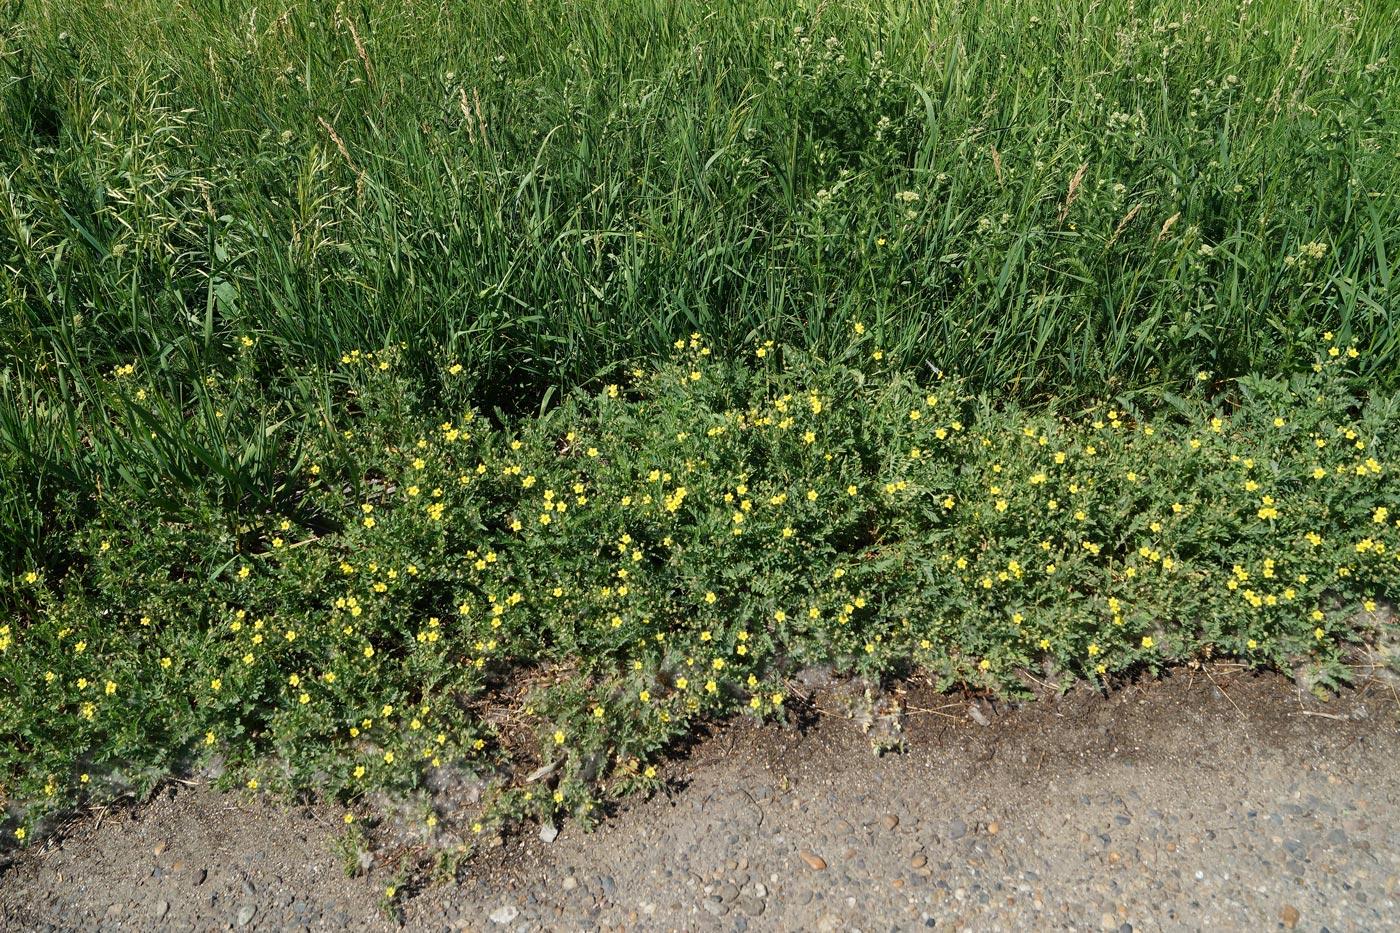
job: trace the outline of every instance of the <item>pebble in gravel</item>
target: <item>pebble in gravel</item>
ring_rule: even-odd
[[[516,920],[520,913],[519,909],[513,905],[503,905],[490,912],[489,919],[494,923],[500,925],[507,925]]]

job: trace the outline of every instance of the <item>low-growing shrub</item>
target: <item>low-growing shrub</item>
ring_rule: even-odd
[[[1085,680],[1101,685],[1182,660],[1223,654],[1260,667],[1303,668],[1323,688],[1347,679],[1347,651],[1376,636],[1360,618],[1387,619],[1400,566],[1400,488],[1395,485],[1397,398],[1358,397],[1346,372],[1357,350],[1327,341],[1312,372],[1219,385],[1203,372],[1192,391],[1030,411],[970,393],[956,376],[913,374],[874,350],[867,366],[828,363],[762,343],[749,363],[719,363],[699,336],[678,342],[672,359],[523,420],[463,411],[426,424],[407,416],[394,350],[347,354],[335,374],[358,407],[336,413],[336,448],[314,440],[274,483],[287,511],[234,525],[191,492],[160,510],[148,499],[107,495],[75,543],[71,570],[32,569],[8,585],[13,612],[0,629],[0,781],[20,820],[178,768],[213,763],[229,785],[284,790],[311,788],[350,802],[381,788],[401,795],[473,780],[488,804],[471,829],[516,813],[594,821],[604,794],[655,786],[657,757],[700,719],[738,713],[782,718],[793,673],[820,664],[877,679],[925,671],[942,687],[1008,695]],[[134,438],[176,429],[181,411],[159,404],[152,374],[123,370],[101,385],[114,431]],[[426,832],[449,817],[426,808]]]

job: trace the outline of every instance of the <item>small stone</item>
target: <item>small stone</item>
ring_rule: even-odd
[[[741,911],[750,916],[760,916],[764,911],[766,906],[765,902],[758,897],[747,895],[742,895],[737,899],[736,904]]]
[[[999,823],[994,821],[988,824],[987,830],[989,834],[994,835],[998,834],[1001,829]]]
[[[1286,905],[1280,912],[1279,916],[1281,921],[1285,927],[1291,930],[1296,926],[1300,918],[1300,912],[1294,905]]]
[[[542,825],[539,831],[539,838],[546,844],[554,842],[559,834],[559,830],[555,825],[546,823]]]
[[[911,867],[916,869],[923,868],[927,863],[927,859],[926,855],[922,853],[918,853],[911,859],[910,864]]]
[[[901,878],[897,878],[891,882],[891,887],[897,889],[901,889],[905,886],[906,882]]]
[[[561,886],[564,891],[569,892],[575,890],[578,886],[578,881],[574,876],[570,875],[564,879]]]
[[[240,927],[248,925],[250,923],[257,911],[256,905],[252,904],[246,904],[238,910],[236,921],[236,925]]]
[[[168,847],[166,841],[163,840],[155,845],[152,851],[155,856],[160,856]]]
[[[166,900],[162,899],[157,902],[154,908],[153,913],[155,919],[160,920],[167,914],[170,908],[170,903]]]
[[[256,895],[256,889],[252,881],[245,876],[242,880],[242,889],[247,896],[252,897]]]
[[[826,869],[827,865],[823,858],[805,849],[799,851],[799,855],[802,859],[813,871],[821,871]]]
[[[1115,933],[1119,926],[1119,922],[1114,914],[1108,913],[1103,913],[1100,919],[1100,928],[1105,931],[1112,931]]]
[[[886,814],[881,820],[881,825],[888,831],[894,830],[899,824],[899,816],[892,814]]]
[[[702,901],[702,906],[704,910],[713,915],[718,916],[723,916],[729,912],[729,909],[719,898],[711,896],[706,898]]]
[[[489,919],[494,923],[500,925],[506,925],[514,921],[519,914],[519,909],[512,905],[504,905],[489,913]]]
[[[955,840],[963,838],[967,832],[967,826],[964,820],[960,819],[954,819],[949,826],[949,838]]]
[[[979,704],[975,702],[968,705],[968,714],[979,726],[988,727],[991,723],[990,719]]]
[[[197,868],[191,874],[191,882],[193,886],[199,886],[207,879],[207,869],[201,868]]]
[[[601,885],[605,896],[610,899],[615,898],[617,891],[616,882],[612,876],[604,876],[601,880]]]

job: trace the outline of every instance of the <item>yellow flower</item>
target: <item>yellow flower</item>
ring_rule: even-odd
[[[561,731],[556,730],[553,735],[553,738],[556,745],[561,745],[565,740],[565,734]]]
[[[1144,649],[1151,649],[1154,645],[1154,639],[1150,636],[1144,636],[1142,639],[1141,644]]]

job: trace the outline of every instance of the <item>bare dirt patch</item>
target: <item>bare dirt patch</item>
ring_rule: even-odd
[[[448,882],[430,883],[426,872],[403,879],[393,858],[380,858],[363,877],[348,878],[335,840],[345,832],[339,808],[297,806],[170,783],[147,802],[83,815],[48,840],[23,851],[0,877],[0,926],[7,930],[387,930],[617,929],[657,930],[1014,928],[1165,929],[1287,926],[1392,929],[1400,912],[1400,845],[1390,828],[1400,823],[1400,709],[1393,687],[1373,681],[1324,704],[1283,678],[1216,664],[1125,687],[1106,697],[1083,691],[1013,707],[961,699],[907,684],[903,753],[878,756],[835,692],[818,692],[788,729],[741,720],[718,726],[665,766],[666,792],[624,802],[590,835],[568,825],[548,844],[531,827],[481,852]],[[397,883],[396,916],[381,909],[383,890]]]

